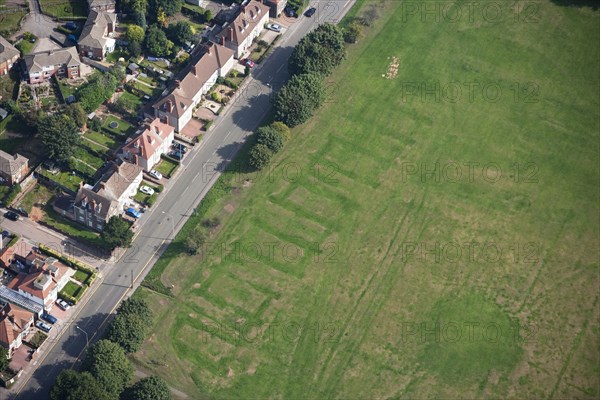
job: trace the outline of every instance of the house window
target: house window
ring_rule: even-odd
[[[91,219],[88,223],[89,226],[92,227],[93,227],[93,222]]]
[[[84,216],[82,215],[79,216],[79,221],[84,222],[85,220]]]

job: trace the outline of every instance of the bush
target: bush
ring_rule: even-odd
[[[329,75],[335,67],[339,65],[346,56],[346,50],[344,44],[344,39],[342,30],[336,25],[326,23],[319,26],[303,38],[294,49],[288,61],[288,68],[290,75],[313,73],[325,75]]]
[[[7,206],[11,204],[15,199],[17,195],[21,192],[21,186],[18,184],[14,184],[10,189],[3,201]]]
[[[235,90],[236,89],[238,89],[238,84],[229,79],[225,79],[223,83],[227,86]]]
[[[269,126],[265,126],[259,128],[256,133],[257,135],[257,143],[262,144],[266,146],[275,153],[281,151],[285,143],[286,139],[280,132],[274,129]]]
[[[88,122],[88,127],[93,130],[98,132],[100,131],[102,126],[102,122],[98,117],[94,117],[93,119]]]
[[[251,166],[257,170],[261,170],[269,164],[271,159],[273,156],[273,152],[270,148],[263,144],[254,145],[249,154],[249,162],[250,166]]]
[[[313,115],[314,111],[322,105],[326,98],[326,94],[322,76],[317,74],[304,74],[300,75],[294,75],[279,91],[273,100],[275,120],[284,122],[288,126],[292,127],[304,123]]]
[[[363,26],[357,20],[353,20],[344,30],[344,42],[352,44],[357,43],[358,39],[363,36]]]

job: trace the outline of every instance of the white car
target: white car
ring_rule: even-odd
[[[276,24],[269,24],[268,26],[268,30],[269,29],[276,32],[280,33],[282,29],[282,27],[280,25]]]
[[[154,189],[151,188],[151,187],[144,185],[139,188],[139,190],[143,193],[149,195],[153,195],[154,193]]]
[[[154,178],[159,180],[162,179],[162,174],[159,172],[155,170],[151,170],[149,173],[150,176],[154,177]]]

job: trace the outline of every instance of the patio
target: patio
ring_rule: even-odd
[[[14,351],[13,356],[8,366],[14,371],[19,371],[27,366],[31,362],[33,354],[33,349],[26,344],[22,344],[18,349]],[[28,338],[32,337],[35,332],[35,329],[31,329]]]

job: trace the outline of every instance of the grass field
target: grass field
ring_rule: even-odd
[[[540,10],[503,8],[503,21],[486,22],[478,9],[473,22],[465,17],[457,22],[426,20],[402,7],[408,2],[363,3],[381,16],[334,74],[330,100],[309,123],[294,130],[288,148],[275,158],[270,176],[227,176],[236,190],[209,209],[208,217],[218,216],[223,224],[199,256],[174,255],[160,276],[165,287],[172,287],[173,298],[143,289],[136,294],[149,300],[155,313],[155,328],[141,351],[131,356],[140,370],[160,375],[191,398],[303,399],[446,398],[599,398],[598,212],[599,66],[599,12],[542,1]],[[184,233],[171,246],[181,246]]]
[[[79,20],[87,18],[87,5],[85,0],[69,0],[61,1],[41,0],[40,5],[43,13],[52,16],[68,20]]]

